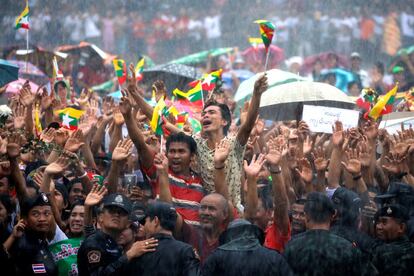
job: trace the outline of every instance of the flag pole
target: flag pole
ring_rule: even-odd
[[[29,29],[26,29],[26,73],[28,73],[28,59],[29,51],[28,53],[29,49]]]
[[[266,54],[265,67],[264,71],[267,71],[268,62],[269,58],[270,52],[268,48],[266,48]]]
[[[160,141],[160,153],[164,152],[163,151],[163,147],[164,139],[163,137],[164,137],[162,133]]]

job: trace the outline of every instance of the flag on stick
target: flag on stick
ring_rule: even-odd
[[[145,58],[142,58],[137,64],[135,68],[135,70],[136,80],[138,81],[142,80],[143,77],[142,72],[144,68],[145,60]]]
[[[163,125],[163,120],[162,118],[165,114],[167,110],[167,108],[163,98],[161,97],[154,108],[150,125],[153,132],[158,135],[162,135],[163,134],[162,123]]]
[[[274,33],[275,27],[275,25],[269,21],[265,20],[257,20],[253,22],[259,24],[260,31],[261,37],[266,49],[266,53],[268,51],[268,47],[269,47],[272,41]]]
[[[372,119],[376,120],[381,116],[392,112],[393,106],[393,104],[395,100],[395,96],[397,92],[398,88],[398,84],[396,84],[393,89],[390,90],[385,96],[381,97],[378,101],[372,108],[369,113],[369,117],[374,118]]]
[[[78,126],[79,120],[84,113],[84,111],[76,109],[71,107],[68,107],[63,109],[55,111],[57,112],[55,113],[60,117],[62,121],[61,126],[68,129],[73,130],[77,130]]]
[[[62,80],[64,78],[63,74],[59,69],[56,57],[53,57],[52,63],[53,65],[53,79],[56,80]]]
[[[121,59],[115,59],[113,60],[113,64],[115,71],[116,75],[118,79],[119,84],[121,85],[125,82],[127,78],[127,74],[126,65],[125,61]]]
[[[26,0],[26,6],[25,8],[20,15],[16,18],[15,23],[15,29],[23,28],[28,30],[30,28],[29,23],[29,9],[28,0]]]

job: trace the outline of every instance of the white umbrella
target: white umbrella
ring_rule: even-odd
[[[300,119],[302,114],[304,104],[311,105],[331,107],[347,109],[352,109],[355,107],[355,103],[342,91],[335,87],[325,83],[306,81],[296,81],[272,87],[265,92],[264,93],[261,98],[260,111],[261,118],[277,121]]]
[[[394,112],[384,115],[382,118],[382,120],[379,126],[379,128],[385,128],[390,134],[394,134],[401,130],[401,124],[402,124],[408,128],[410,124],[414,124],[414,112]]]
[[[273,69],[266,72],[268,80],[268,87],[269,85],[268,91],[277,86],[291,82],[301,81],[306,79],[295,74],[277,69]],[[242,100],[250,98],[253,92],[255,82],[264,72],[257,74],[242,82],[239,87],[235,95],[234,99],[237,103]]]

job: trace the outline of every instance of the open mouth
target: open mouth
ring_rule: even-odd
[[[204,119],[202,123],[203,127],[205,127],[211,125],[212,123],[210,120],[206,119],[205,120]]]

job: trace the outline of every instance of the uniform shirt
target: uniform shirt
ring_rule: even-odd
[[[197,226],[189,225],[184,222],[182,228],[182,241],[186,242],[196,249],[196,251],[200,258],[202,264],[206,259],[219,245],[219,241],[209,244],[201,228]]]
[[[48,250],[48,241],[41,239],[34,233],[28,231],[27,233],[26,233],[14,243],[10,251],[11,257],[14,264],[17,270],[17,275],[58,275],[58,268],[54,262],[52,253]]]
[[[171,235],[163,234],[157,234],[153,237],[158,240],[158,245],[155,252],[150,252],[132,260],[127,266],[125,273],[125,275],[138,275],[143,276],[147,275],[149,276],[166,275],[170,276],[181,275],[199,275],[199,260],[196,256],[192,247],[185,243],[175,240]]]
[[[285,235],[283,235],[275,222],[274,222],[266,228],[265,233],[265,239],[264,246],[270,249],[276,250],[279,252],[283,252],[286,245],[290,239],[291,237],[291,227],[289,222],[288,227],[288,233]]]
[[[186,223],[195,225],[199,225],[199,217],[198,213],[200,206],[200,202],[202,198],[206,195],[206,191],[203,187],[201,178],[197,175],[193,175],[189,177],[182,176],[175,174],[170,170],[168,171],[169,185],[170,191],[172,198],[172,203],[177,212],[181,215],[183,219]],[[149,169],[144,169],[148,177],[150,177],[153,189],[157,196],[159,195],[159,185],[157,181],[156,169],[153,164]]]
[[[372,262],[377,269],[380,275],[410,275],[414,270],[414,244],[408,240],[409,239],[405,236],[397,240],[389,243],[385,243],[379,246],[374,250]]]
[[[364,275],[365,270],[362,266],[362,259],[360,251],[348,241],[326,230],[310,230],[298,235],[288,243],[285,249],[284,254],[288,263],[296,275]]]
[[[241,202],[240,194],[241,190],[241,181],[243,157],[244,156],[245,146],[240,144],[236,137],[225,137],[230,143],[230,152],[225,164],[226,183],[228,184],[229,194],[234,206],[239,207]],[[198,172],[200,173],[203,183],[204,188],[210,193],[215,191],[214,182],[214,154],[215,150],[208,147],[206,138],[193,136],[197,144],[197,154]]]
[[[81,245],[78,252],[78,269],[79,275],[113,275],[122,272],[128,262],[127,256],[122,255],[122,250],[113,238],[99,230],[98,230],[86,238]]]

